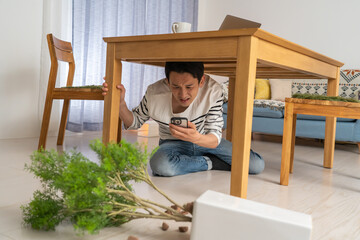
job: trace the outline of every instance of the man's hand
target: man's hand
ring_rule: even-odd
[[[115,87],[121,91],[120,100],[122,102],[124,102],[125,96],[126,91],[124,85],[122,84],[118,85]],[[105,81],[103,84],[102,92],[103,90],[102,95],[105,96],[106,96],[109,89],[108,90],[108,85]],[[105,80],[105,76],[103,79]]]
[[[201,135],[196,129],[196,128],[195,124],[189,121],[188,122],[188,128],[181,127],[170,123],[169,125],[170,131],[172,135],[173,136],[181,140],[190,142],[195,143],[197,143],[199,140],[201,136]]]
[[[125,91],[126,93],[125,87],[121,84],[119,85],[117,85],[116,88],[120,90],[120,103],[119,116],[120,118],[123,122],[125,126],[126,127],[127,127],[131,126],[133,121],[133,117],[132,113],[127,107],[125,100]],[[106,82],[103,83],[102,94],[104,96],[106,96],[108,91],[109,91],[108,86]],[[105,76],[104,79],[105,81]]]
[[[208,148],[215,148],[218,146],[218,142],[217,137],[213,134],[211,133],[204,135],[198,132],[194,123],[188,121],[188,128],[181,127],[173,124],[169,124],[170,131],[172,135],[173,136],[181,140],[191,142],[200,146]]]

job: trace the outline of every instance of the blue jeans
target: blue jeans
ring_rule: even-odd
[[[224,139],[222,139],[219,145],[215,148],[205,148],[189,142],[178,140],[161,140],[160,138],[159,148],[155,154],[150,158],[150,166],[154,175],[165,176],[172,176],[181,175],[194,172],[210,170],[212,165],[203,156],[206,154],[211,154],[217,156],[218,158],[231,165],[232,157],[232,143]],[[250,153],[249,170],[249,174],[259,174],[264,170],[265,164],[263,158],[255,152],[251,150]]]

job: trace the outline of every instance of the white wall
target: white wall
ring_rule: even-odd
[[[360,68],[360,20],[358,10],[360,7],[360,1],[356,0],[338,1],[340,0],[302,0],[300,1],[291,0],[199,0],[199,20],[198,31],[217,30],[225,16],[228,14],[262,23],[262,29],[283,38],[342,62],[346,64],[342,68]]]
[[[40,65],[41,36],[42,30],[42,20],[43,0],[12,0],[10,1],[0,0],[0,26],[1,32],[0,55],[0,139],[23,137],[29,137],[39,135],[38,103],[39,87]]]
[[[50,59],[46,39],[47,33],[52,33],[56,36],[68,41],[71,40],[71,0],[12,0],[10,1],[0,0],[0,21],[1,37],[0,52],[1,52],[0,61],[0,139],[32,137],[38,137],[40,133],[40,128],[46,93],[47,84],[50,67]],[[57,134],[59,124],[60,110],[61,105],[60,101],[54,101],[48,136]],[[67,68],[63,68],[61,64],[58,73],[63,82],[66,81],[66,76],[62,76],[67,72]]]

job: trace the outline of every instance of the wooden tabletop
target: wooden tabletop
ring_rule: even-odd
[[[145,49],[136,43],[145,42],[149,42],[149,47],[152,41],[160,41],[164,42],[163,48],[169,47],[169,50],[177,51],[176,46],[172,46],[172,41],[182,40],[181,48],[184,49],[187,47],[187,42],[194,44],[194,39],[204,44],[201,39],[209,39],[209,45],[208,50],[213,52],[213,58],[203,58],[201,53],[190,57],[192,61],[200,61],[204,62],[206,72],[212,74],[231,77],[235,76],[237,45],[237,38],[243,36],[254,36],[263,41],[258,44],[266,49],[266,42],[281,46],[325,63],[341,67],[343,63],[289,41],[258,28],[250,28],[246,29],[236,29],[216,31],[193,32],[185,33],[149,35],[117,37],[105,37],[104,42],[111,43],[133,44],[132,53],[123,52],[119,55],[127,55],[121,60],[125,61],[164,67],[164,58],[167,61],[189,61],[189,57],[188,53],[184,53],[183,60],[178,55],[173,59],[168,56],[162,56],[155,48],[151,59],[149,56],[143,57],[139,53]],[[293,68],[283,66],[274,64],[261,59],[260,55],[257,64],[256,78],[263,78],[301,79],[305,78],[318,79],[324,79],[330,77],[323,74],[314,74],[311,70],[307,72],[303,71],[299,71]],[[226,48],[219,48],[219,45],[226,45]],[[266,53],[266,51],[260,49],[259,53]],[[210,39],[216,40],[210,44]],[[334,72],[332,77],[336,77]]]

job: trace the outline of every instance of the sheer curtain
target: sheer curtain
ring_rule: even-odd
[[[171,33],[171,22],[181,21],[190,22],[192,25],[192,31],[197,31],[198,0],[77,0],[73,0],[73,45],[76,64],[75,78],[74,85],[102,85],[105,72],[105,68],[106,46],[102,38],[109,36],[124,36],[154,34]],[[138,105],[148,85],[164,77],[163,68],[154,67],[127,63],[123,62],[122,81],[126,89],[126,101],[130,109]],[[78,132],[85,130],[102,130],[103,106],[103,101],[71,101],[67,130]]]
[[[47,0],[43,2],[43,18],[41,50],[41,59],[39,89],[39,97],[38,101],[39,111],[39,128],[41,125],[46,96],[50,67],[50,59],[48,46],[46,36],[47,34],[51,33],[55,36],[66,41],[71,41],[72,37],[72,0],[64,0],[60,1],[56,0]],[[61,110],[61,101],[54,101],[51,115],[48,136],[57,136],[58,132]],[[59,64],[58,79],[56,83],[57,87],[66,85],[68,69],[67,64]]]

